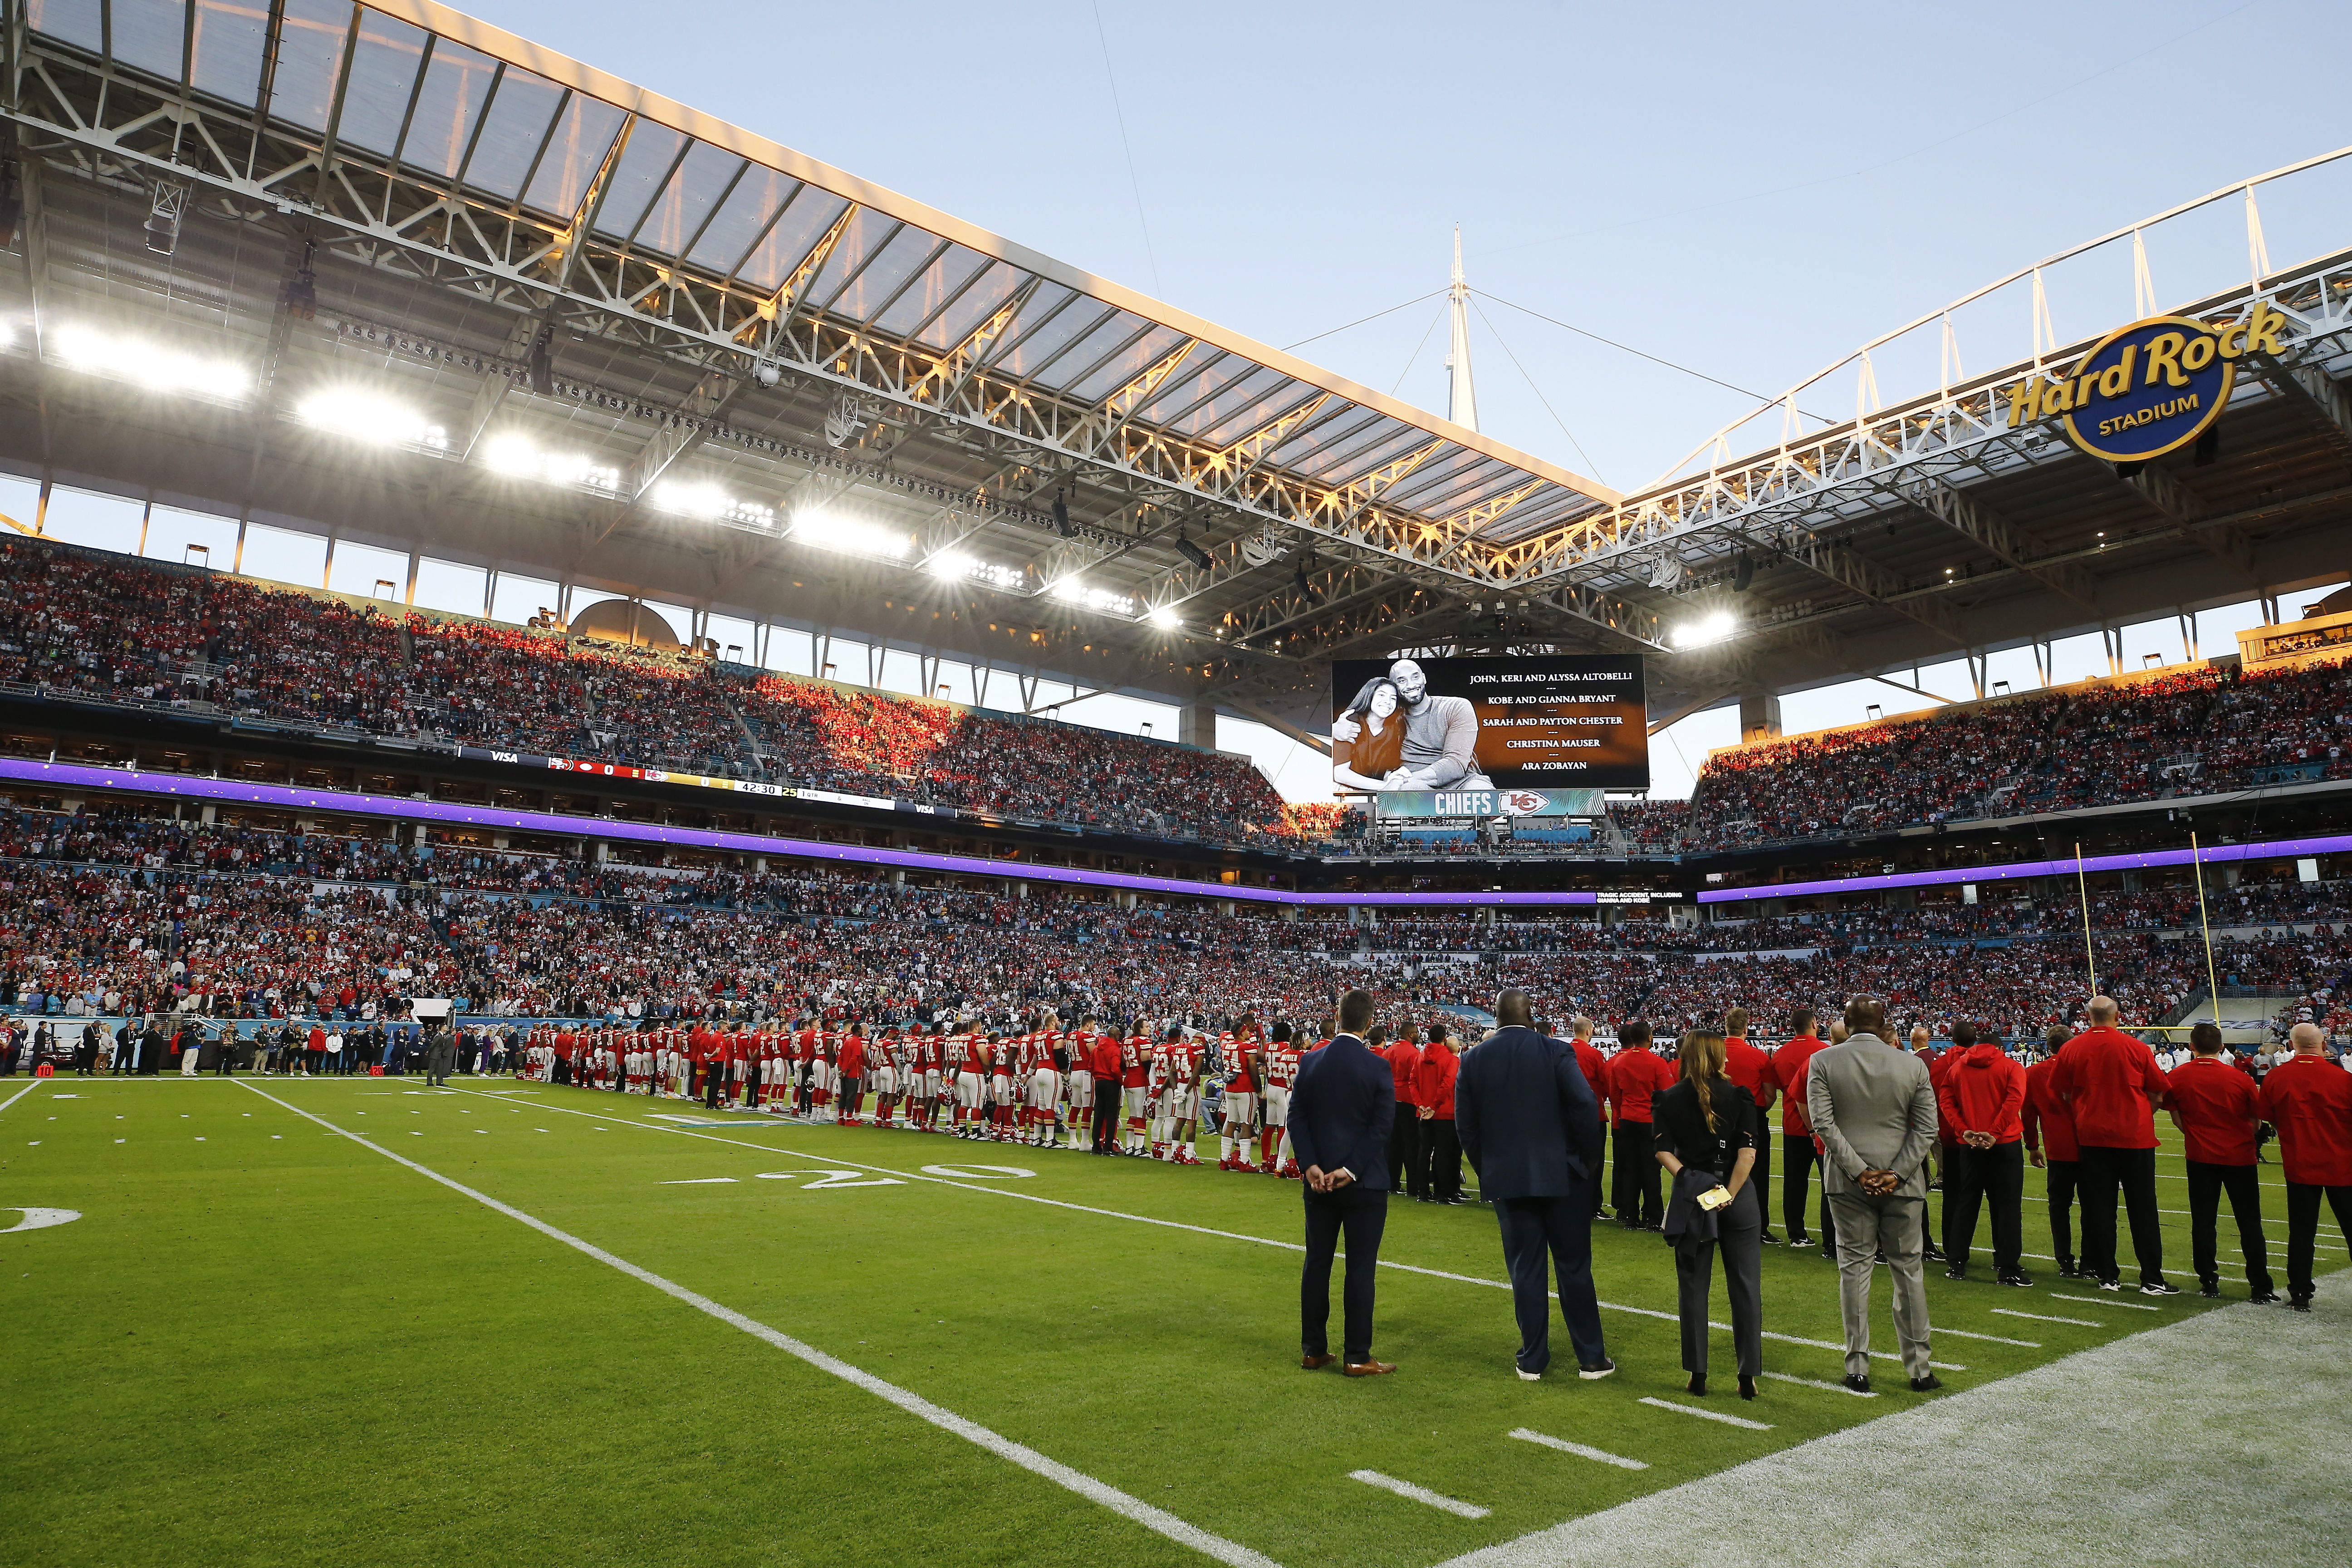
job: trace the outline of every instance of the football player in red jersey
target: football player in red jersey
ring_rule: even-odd
[[[899,1042],[894,1030],[877,1019],[867,1044],[867,1072],[875,1101],[875,1125],[881,1128],[892,1127],[894,1111],[900,1094],[903,1079],[899,1057]]]
[[[968,1139],[981,1137],[985,1117],[983,1108],[987,1096],[983,1038],[971,1026],[971,1020],[959,1018],[946,1042],[946,1064],[954,1084],[954,1135]]]
[[[1271,1041],[1264,1055],[1265,1071],[1261,1170],[1280,1174],[1285,1179],[1298,1179],[1301,1174],[1290,1152],[1286,1129],[1290,1094],[1296,1083],[1301,1058],[1295,1042],[1293,1026],[1286,1020],[1276,1024]]]
[[[1169,1154],[1173,1133],[1167,1101],[1171,1077],[1171,1051],[1178,1032],[1172,1026],[1164,1030],[1161,1037],[1152,1041],[1147,1053],[1146,1103],[1150,1158],[1165,1161]]]
[[[1172,1028],[1169,1054],[1169,1079],[1163,1110],[1170,1125],[1170,1163],[1183,1165],[1199,1165],[1195,1150],[1201,1068],[1205,1052],[1201,1038]]]
[[[912,1065],[919,1070],[919,1082],[914,1092],[919,1097],[914,1121],[924,1131],[939,1131],[937,1114],[943,1092],[944,1051],[945,1037],[944,1025],[936,1023],[925,1033],[919,1023],[915,1027],[919,1037],[917,1042],[918,1048]]]
[[[1058,1021],[1049,1010],[1040,1013],[1029,1036],[1024,1070],[1028,1092],[1027,1124],[1024,1130],[1024,1142],[1034,1147],[1052,1148],[1057,1143],[1056,1115],[1062,1100],[1064,1074],[1056,1051],[1062,1047]]]
[[[1258,1073],[1262,1070],[1257,1058],[1262,1046],[1255,1018],[1245,1014],[1234,1019],[1231,1033],[1232,1046],[1226,1065],[1229,1073],[1223,1102],[1223,1121],[1220,1140],[1220,1171],[1251,1171],[1257,1168],[1250,1154],[1250,1143],[1256,1125]]]
[[[1079,1149],[1088,1148],[1096,1096],[1094,1057],[1097,1043],[1093,1017],[1082,1017],[1077,1029],[1063,1036],[1061,1043],[1067,1056],[1066,1091],[1068,1116],[1066,1148]]]
[[[1148,1154],[1146,1121],[1149,1106],[1150,1040],[1139,1019],[1129,1024],[1120,1047],[1122,1107],[1126,1121],[1119,1152],[1131,1156]]]

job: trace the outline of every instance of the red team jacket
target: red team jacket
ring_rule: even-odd
[[[1811,1132],[1808,1105],[1807,1076],[1811,1059],[1827,1044],[1816,1035],[1809,1034],[1793,1038],[1780,1047],[1769,1059],[1765,1080],[1780,1093],[1783,1135],[1804,1136]]]
[[[1422,1052],[1418,1045],[1410,1040],[1399,1039],[1390,1043],[1380,1053],[1388,1062],[1393,1077],[1396,1104],[1402,1107],[1417,1105],[1415,1081]]]
[[[1995,1043],[1982,1041],[1961,1051],[1946,1051],[1938,1063],[1949,1063],[1936,1088],[1940,1121],[1950,1129],[1951,1142],[1958,1142],[1959,1133],[1969,1131],[1991,1133],[1996,1145],[2018,1142],[2022,1136],[2021,1115],[2027,1082],[2027,1073]]]
[[[2285,1176],[2289,1184],[2328,1186],[2352,1185],[2352,1075],[2323,1058],[2298,1055],[2273,1068],[2262,1081],[2258,1101],[2261,1116],[2277,1129]]]
[[[2021,1117],[2022,1134],[2028,1149],[2045,1152],[2047,1160],[2063,1163],[2079,1161],[2079,1147],[2070,1110],[2058,1096],[2053,1082],[2057,1061],[2053,1056],[2036,1062],[2026,1073],[2026,1093]]]
[[[1415,1105],[1431,1108],[1434,1120],[1452,1121],[1454,1117],[1454,1093],[1459,1068],[1459,1058],[1455,1052],[1442,1046],[1433,1045],[1421,1051],[1415,1072]]]
[[[2154,1149],[2157,1145],[2150,1093],[2162,1094],[2168,1084],[2147,1045],[2112,1027],[2094,1027],[2066,1042],[2055,1057],[2051,1086],[2071,1112],[2077,1145],[2117,1149]]]
[[[1652,1096],[1671,1087],[1675,1080],[1675,1072],[1647,1047],[1620,1050],[1607,1064],[1611,1100],[1617,1112],[1617,1124],[1632,1123],[1646,1125],[1653,1121]]]
[[[2168,1074],[2172,1116],[2184,1133],[2188,1161],[2220,1165],[2253,1165],[2257,1160],[2258,1089],[2252,1081],[2217,1058],[2192,1058]]]

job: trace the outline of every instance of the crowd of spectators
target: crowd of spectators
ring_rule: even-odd
[[[1066,889],[1032,896],[910,885],[856,868],[631,868],[452,844],[426,847],[210,825],[112,810],[75,816],[21,811],[0,815],[0,1014],[57,1016],[175,1013],[241,1017],[400,1018],[416,996],[458,997],[471,1016],[770,1016],[812,1006],[897,1017],[1047,1005],[1122,1018],[1257,1011],[1306,1016],[1347,985],[1367,984],[1391,1007],[1484,1006],[1502,984],[1524,984],[1556,1005],[1676,1029],[1716,1018],[1731,1005],[1828,1004],[1858,990],[1886,996],[1900,1017],[1940,1028],[1964,1017],[2014,1037],[2070,1020],[2089,994],[2079,927],[2042,922],[2012,904],[1923,910],[1849,910],[1818,918],[1691,925],[1645,918],[1604,924],[1590,910],[1516,910],[1492,924],[1461,915],[1386,918],[1368,925],[1192,908],[1125,907]],[[2217,935],[2212,962],[2225,994],[2289,997],[2279,1019],[2352,1026],[2352,936],[2343,932],[2344,886],[2287,882],[2221,890],[2250,920]],[[2206,950],[2168,891],[2102,894],[2093,904],[2099,984],[2144,1023],[2172,1016],[2206,987]]]
[[[2044,813],[2129,800],[2218,793],[2283,783],[2352,778],[2352,666],[2339,663],[2249,674],[2209,666],[2141,680],[2105,682],[1950,709],[1935,714],[1749,745],[1717,754],[1705,765],[1680,828],[1664,842],[1698,846],[1850,835],[1965,818]]]

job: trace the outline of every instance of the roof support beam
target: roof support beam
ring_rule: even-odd
[[[2212,522],[2208,505],[2165,469],[2152,463],[2140,466],[2125,476],[2123,480],[2171,524],[2175,532],[2207,550],[2252,584],[2259,586],[2253,566],[2253,546],[2242,529],[2226,522]]]
[[[1992,553],[1996,558],[2095,615],[2100,613],[2096,586],[2086,571],[2071,563],[2036,562],[2054,552],[1989,507],[1932,473],[1915,470],[1895,479],[1891,488],[1906,500]]]

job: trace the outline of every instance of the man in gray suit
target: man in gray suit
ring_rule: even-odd
[[[1895,1048],[1889,1037],[1883,1002],[1857,995],[1846,1006],[1847,1042],[1816,1053],[1810,1067],[1808,1101],[1813,1130],[1825,1147],[1824,1194],[1834,1217],[1846,1350],[1845,1386],[1858,1393],[1869,1393],[1869,1302],[1874,1263],[1883,1250],[1893,1277],[1893,1316],[1902,1357],[1914,1392],[1928,1392],[1942,1386],[1929,1366],[1929,1321],[1923,1274],[1926,1194],[1925,1165],[1937,1135],[1937,1102],[1927,1067],[1917,1057]]]

